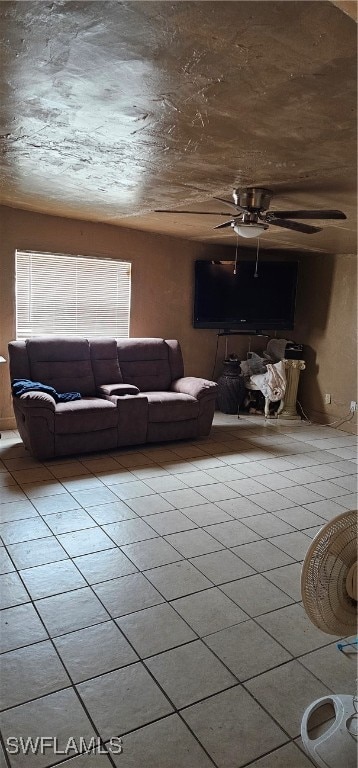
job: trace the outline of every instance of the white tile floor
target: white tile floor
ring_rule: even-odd
[[[264,421],[259,417],[238,418],[217,413],[209,439],[138,447],[132,450],[38,462],[27,454],[15,431],[3,433],[0,445],[0,575],[2,632],[1,713],[3,740],[10,736],[57,736],[61,749],[69,739],[100,737],[103,745],[113,736],[123,737],[123,755],[97,753],[68,758],[47,749],[45,754],[3,755],[0,748],[0,768],[45,768],[57,764],[72,768],[210,768],[307,768],[311,763],[301,750],[300,720],[308,703],[328,692],[354,693],[355,665],[337,651],[334,639],[312,627],[300,603],[300,564],[315,533],[333,516],[356,506],[356,470],[354,438],[342,431],[301,423]]]

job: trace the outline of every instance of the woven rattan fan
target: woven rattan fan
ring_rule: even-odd
[[[326,633],[343,636],[350,635],[356,632],[357,610],[357,511],[348,511],[336,517],[324,526],[315,537],[306,555],[301,576],[301,589],[304,608],[313,624]]]

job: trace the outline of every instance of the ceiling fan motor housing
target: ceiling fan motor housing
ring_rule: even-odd
[[[233,190],[233,198],[236,205],[245,208],[257,210],[268,210],[273,193],[271,190],[265,188],[251,187],[247,188],[237,188]]]

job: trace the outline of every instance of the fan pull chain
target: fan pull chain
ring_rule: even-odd
[[[257,245],[256,260],[254,277],[255,278],[259,277],[258,276],[258,267],[259,249],[259,244],[260,246],[259,238],[257,238]]]
[[[238,251],[238,245],[239,237],[237,234],[236,247],[235,258],[234,271],[234,275],[238,274],[237,273],[237,269]]]

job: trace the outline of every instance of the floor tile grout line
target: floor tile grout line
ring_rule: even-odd
[[[251,620],[283,649],[287,653],[291,656],[291,658],[277,664],[249,677],[239,681],[242,686],[260,677],[268,672],[272,672],[277,669],[295,661],[300,663],[301,659],[310,654],[328,647],[335,645],[335,641],[306,652],[297,656],[296,656],[286,648],[273,636],[252,617],[247,617],[249,618],[239,623],[202,637],[202,640],[207,646],[206,639],[226,630],[227,629],[231,629],[235,626],[239,627],[244,624],[249,620]],[[309,671],[320,683],[324,685],[334,693],[333,689],[323,681],[313,672],[301,663],[306,672]],[[207,647],[214,653],[221,662],[225,665],[225,663],[215,652],[210,646]],[[234,674],[232,670],[228,667],[229,673]]]
[[[85,704],[80,696],[68,670],[63,661],[51,637],[50,638],[51,644],[63,668],[69,679],[69,685],[65,687],[49,693],[44,696],[36,698],[18,705],[9,709],[4,711],[11,711],[11,709],[16,709],[16,706],[23,706],[27,704],[50,696],[63,690],[73,690],[80,705],[81,709],[83,709],[96,735],[100,740],[104,747],[104,742],[98,729]],[[82,751],[80,754],[84,754]],[[114,763],[111,764],[115,765]]]
[[[101,621],[98,621],[92,624],[87,624],[83,627],[79,627],[75,629],[71,630],[67,632],[56,634],[52,636],[48,633],[48,630],[46,630],[49,636],[25,645],[17,646],[8,650],[0,652],[0,657],[7,653],[9,653],[36,645],[49,640],[54,640],[61,637],[66,637],[80,631],[97,627],[103,624],[115,621],[115,617],[109,616],[109,618]]]
[[[266,713],[275,723],[279,728],[287,737],[291,741],[301,734],[297,734],[297,736],[292,737],[285,728],[263,704],[259,700],[255,698],[254,694],[247,688],[245,683],[241,683],[246,693],[248,693],[258,706],[259,705]],[[287,664],[292,662],[286,662]],[[279,666],[284,666],[283,664]],[[246,681],[246,683],[248,682],[250,681]],[[268,670],[271,671],[273,670]]]
[[[33,602],[32,598],[22,577],[20,573],[16,570],[15,572],[9,572],[12,573],[16,573],[17,576],[20,580],[22,586],[25,590],[25,591],[28,596],[28,600],[8,606],[1,607],[0,610],[0,616],[2,612],[2,611],[9,610],[14,607],[19,607],[22,605],[28,605],[28,604]]]
[[[221,768],[218,764],[210,754],[190,725],[186,722],[181,713],[181,711],[177,711],[176,713],[179,717],[181,721],[195,739],[196,741],[207,756],[215,768]]]
[[[276,747],[273,749],[265,753],[258,758],[257,757],[244,764],[243,766],[240,766],[240,768],[250,768],[250,766],[254,765],[257,761],[274,754],[275,752],[283,747],[287,746],[292,743],[294,743],[294,738],[290,737],[289,741],[286,742],[278,747]],[[297,768],[294,766],[290,766],[290,768]],[[313,762],[312,765],[314,765]]]
[[[308,654],[313,652],[316,650],[321,650],[324,648],[329,647],[335,643],[331,643],[327,645],[329,646],[324,646],[320,648],[314,649],[314,651],[311,651],[299,656],[295,657],[295,661],[307,672],[308,670],[312,676],[319,682],[323,685],[333,694],[335,693],[333,688],[329,685],[320,679],[316,673],[306,667],[305,666],[301,661],[302,656],[308,655]],[[337,653],[338,655],[338,651],[337,649]],[[353,689],[353,684],[352,687]]]
[[[9,759],[8,753],[6,747],[4,738],[0,728],[0,749],[2,746],[2,750],[5,758],[5,764],[7,768],[11,768],[10,757]]]
[[[270,715],[269,711],[265,709],[264,705],[257,699],[253,695],[246,686],[251,680],[259,678],[260,676],[273,671],[277,668],[282,667],[289,664],[293,661],[299,663],[300,663],[300,657],[295,656],[293,659],[287,661],[282,664],[278,665],[270,670],[267,670],[260,675],[254,676],[251,678],[242,682],[241,684],[260,706]],[[299,665],[307,672],[308,671],[318,682],[330,691],[334,693],[333,689],[328,685],[318,678],[316,674],[308,669],[302,664]],[[288,734],[291,741],[299,737],[300,733],[296,736],[292,736]],[[279,727],[282,728],[284,727],[278,723]],[[321,650],[321,648],[318,648],[314,650]],[[271,714],[271,718],[274,719],[273,715]]]
[[[69,768],[71,768],[70,763],[78,758],[87,755],[93,755],[97,756],[98,754],[95,747],[95,749],[88,751],[84,751],[70,757],[64,755],[64,760],[58,761],[43,767],[46,768],[57,768],[58,765],[60,768],[66,764],[69,764]],[[106,755],[108,760],[110,764],[113,768],[117,768],[117,766],[114,762],[112,757],[110,751],[106,751]],[[100,736],[101,743],[101,748],[106,749],[106,746]]]
[[[33,697],[5,707],[1,708],[0,713],[11,713],[12,710],[16,710],[19,707],[24,706],[48,697],[56,693],[63,692],[61,691],[71,690],[74,686],[70,679],[66,685],[61,685],[60,687],[41,695]],[[67,670],[61,658],[61,663],[67,675],[68,674]],[[49,642],[48,640],[41,642]],[[30,645],[25,647],[31,647]],[[36,643],[32,645],[39,644]],[[15,650],[20,650],[19,648]]]
[[[259,629],[263,631],[276,643],[287,653],[292,657],[289,661],[299,660],[298,659],[302,654],[294,655],[289,649],[284,646],[282,642],[273,635],[267,628],[262,626],[257,619],[261,616],[265,616],[282,610],[282,606],[281,608],[277,608],[268,612],[254,617],[249,615],[248,618],[241,622],[235,624],[230,627],[226,627],[204,636],[201,638],[205,643],[205,638],[219,633],[235,626],[239,626],[249,620],[253,621]],[[321,649],[332,643],[327,642],[313,649],[313,651]],[[283,608],[288,608],[294,605],[301,605],[300,601],[294,601]],[[312,650],[306,652],[311,654]],[[282,664],[272,668],[273,669],[278,666],[282,666]],[[244,613],[246,612],[239,606]],[[289,662],[283,662],[284,664]]]
[[[232,551],[233,548],[227,548],[224,550],[218,550],[215,552],[202,555],[191,556],[188,561],[198,569],[206,578],[211,579],[205,572],[200,570],[199,566],[191,561],[199,558],[226,551],[232,553],[240,561],[248,567],[252,569],[253,573],[242,576],[238,576],[235,578],[218,582],[212,582],[214,586],[223,586],[232,583],[232,582],[241,580],[250,576],[259,575],[263,575],[268,572],[282,568],[286,568],[287,566],[296,564],[300,561],[293,561],[279,566],[275,565],[262,571],[257,571],[255,567],[246,561],[243,557]],[[261,543],[258,541],[251,542],[247,544],[254,544]],[[244,544],[242,545],[234,545],[237,546],[247,546]],[[196,591],[202,591],[201,589]]]

